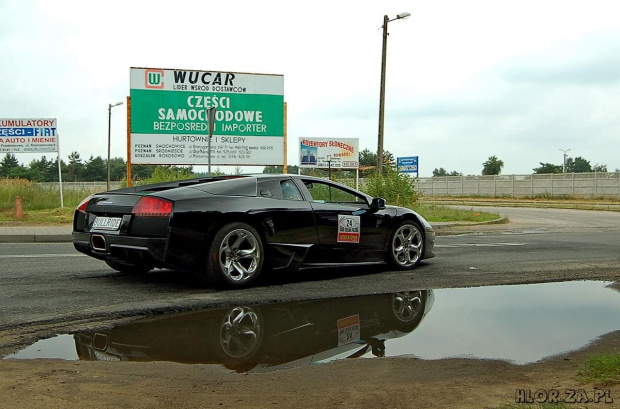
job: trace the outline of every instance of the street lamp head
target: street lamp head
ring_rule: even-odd
[[[118,102],[114,104],[109,104],[110,107],[113,107],[118,106],[123,104],[123,102]]]
[[[410,17],[411,14],[408,12],[403,12],[397,15],[397,19],[405,19],[409,17]]]

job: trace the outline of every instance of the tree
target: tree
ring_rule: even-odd
[[[29,165],[30,175],[29,180],[37,182],[42,182],[53,181],[49,180],[54,173],[54,169],[52,168],[53,162],[52,160],[48,161],[45,155],[39,160],[32,159]],[[56,178],[52,180],[56,180],[58,177],[56,174]]]
[[[107,163],[99,156],[95,157],[91,156],[84,166],[80,176],[80,180],[85,181],[107,181]]]
[[[592,171],[597,172],[608,172],[607,167],[607,165],[601,164],[596,164],[592,169]]]
[[[110,179],[114,181],[120,181],[126,177],[127,166],[125,160],[119,157],[110,159]]]
[[[377,164],[377,153],[373,152],[366,148],[359,152],[359,157],[360,177],[364,178],[367,177],[374,172]]]
[[[150,178],[153,174],[155,170],[155,165],[132,165],[131,169],[132,175],[132,179],[141,180]]]
[[[372,167],[376,166],[377,162],[377,154],[373,152],[366,148],[360,152],[359,153],[359,166],[362,167]]]
[[[453,171],[449,173],[443,168],[439,168],[438,170],[437,168],[433,170],[433,177],[448,176],[462,176],[462,174],[461,172]]]
[[[10,177],[11,172],[15,173],[19,169],[20,165],[15,155],[11,153],[7,153],[0,164],[0,177]]]
[[[63,178],[64,180],[76,182],[81,175],[84,165],[80,156],[79,153],[74,151],[69,156],[69,163],[66,168],[66,174]]]
[[[45,181],[56,182],[57,182],[59,177],[58,172],[59,165],[58,162],[58,157],[54,159],[54,160],[51,164],[51,169],[53,169],[53,174],[50,173],[50,179]],[[60,164],[61,174],[66,176],[67,170],[67,164],[62,160],[60,160]],[[64,176],[63,175],[63,180],[64,180]]]
[[[540,162],[541,167],[537,168],[534,168],[533,171],[537,174],[545,174],[558,173],[562,173],[563,169],[562,166],[556,165],[549,163],[544,163]]]
[[[359,164],[360,168],[376,168],[377,162],[377,154],[373,152],[366,148],[359,153]],[[396,160],[393,154],[388,151],[384,151],[383,166],[384,173],[388,171],[396,168]],[[362,169],[360,176],[365,177],[373,171],[369,169]]]
[[[581,173],[592,172],[592,168],[590,162],[581,157],[577,157],[573,160],[572,158],[568,158],[566,162],[566,173]]]
[[[384,164],[383,169],[384,173],[388,171],[389,170],[395,170],[396,168],[396,160],[393,154],[388,151],[384,151],[384,156],[383,160]]]
[[[499,175],[504,165],[504,162],[495,156],[491,156],[487,161],[483,163],[482,175]]]
[[[279,165],[277,166],[265,166],[262,173],[271,174],[279,174],[283,173],[283,166]],[[287,168],[287,173],[290,174],[297,174],[300,168],[296,165],[288,165]]]

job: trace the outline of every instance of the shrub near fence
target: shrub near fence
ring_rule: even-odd
[[[425,196],[457,196],[516,197],[575,197],[594,198],[603,197],[620,199],[620,172],[595,172],[593,173],[543,174],[519,175],[471,176],[455,176],[418,178],[416,185],[418,192]]]

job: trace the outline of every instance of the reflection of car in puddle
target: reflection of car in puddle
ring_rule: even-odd
[[[239,372],[268,370],[275,367],[301,365],[327,361],[335,357],[346,358],[360,357],[370,351],[374,356],[383,356],[385,352],[385,341],[412,332],[431,308],[434,298],[432,290],[419,290],[386,294],[285,303],[235,307],[152,317],[106,331],[75,334],[77,353],[81,360],[139,361],[170,361],[186,363],[209,363],[222,364]]]

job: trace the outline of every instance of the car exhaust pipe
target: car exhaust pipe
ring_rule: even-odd
[[[107,349],[108,345],[108,337],[106,334],[100,333],[95,333],[92,340],[92,344],[93,348],[100,351],[104,351]]]
[[[104,235],[98,234],[93,234],[90,241],[92,249],[96,251],[105,252],[107,251],[107,243]]]

